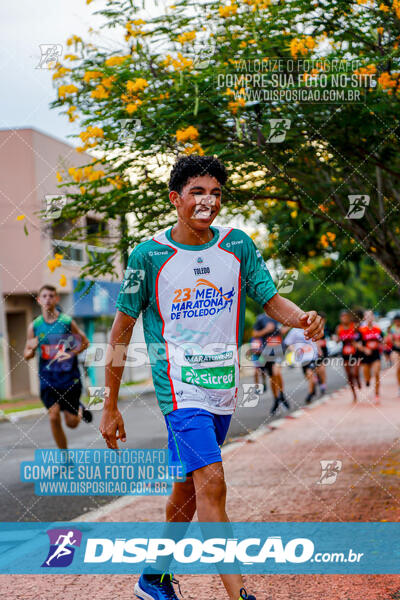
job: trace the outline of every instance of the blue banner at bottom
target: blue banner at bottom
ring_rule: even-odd
[[[400,574],[400,523],[307,523],[255,522],[233,523],[167,523],[135,522],[112,523],[96,522],[14,523],[0,523],[0,574],[138,574],[145,568],[160,572],[167,571],[185,574],[235,573],[254,574]]]

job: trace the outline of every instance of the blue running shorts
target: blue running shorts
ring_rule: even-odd
[[[188,476],[195,470],[216,462],[222,462],[220,447],[226,438],[232,415],[219,415],[200,408],[182,408],[171,412],[165,416],[168,433],[169,464],[182,464],[185,472]]]

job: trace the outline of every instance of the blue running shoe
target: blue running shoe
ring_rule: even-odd
[[[239,600],[256,600],[256,597],[253,595],[248,595],[245,589],[243,587],[240,591],[240,596]]]
[[[178,584],[179,593],[181,593],[178,581],[174,579],[173,574],[165,573],[162,575],[148,575],[146,576],[142,574],[139,580],[136,584],[134,590],[135,595],[142,600],[180,600],[176,594],[172,584]]]

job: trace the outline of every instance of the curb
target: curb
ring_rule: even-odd
[[[45,407],[39,407],[39,408],[24,410],[26,411],[17,411],[6,413],[0,409],[0,422],[16,422],[22,419],[46,413]],[[137,389],[131,389],[127,386],[119,395],[119,399],[123,401],[131,400],[135,400],[136,396],[140,396],[144,394],[154,393],[154,385],[149,385],[139,390]]]
[[[0,411],[0,422],[10,422],[14,423],[18,421],[23,418],[38,415],[47,413],[44,407],[39,408],[31,409],[24,411],[17,411],[8,413],[4,413],[4,411]]]

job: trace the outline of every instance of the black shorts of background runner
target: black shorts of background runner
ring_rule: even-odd
[[[80,401],[80,397],[82,392],[82,383],[79,381],[74,383],[68,388],[60,389],[56,389],[52,387],[46,387],[41,389],[40,394],[41,399],[46,408],[50,409],[54,404],[58,403],[61,411],[66,411],[74,415],[78,415]]]
[[[363,357],[363,361],[362,359],[363,364],[371,364],[375,362],[376,361],[380,361],[380,354],[379,350],[373,350],[371,354],[370,355],[364,354]]]
[[[273,361],[267,361],[264,366],[261,367],[261,370],[265,373],[267,373],[269,377],[272,377],[273,375],[273,365],[276,363]]]
[[[308,362],[302,365],[302,369],[305,376],[307,370],[310,369],[314,370],[316,367],[317,365],[315,360]]]

